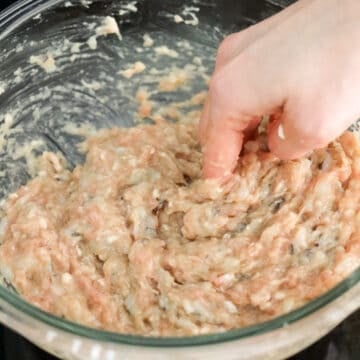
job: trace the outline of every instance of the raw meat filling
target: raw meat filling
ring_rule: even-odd
[[[349,132],[324,149],[315,151],[307,157],[294,161],[281,161],[268,152],[262,134],[246,144],[235,174],[229,182],[222,186],[213,181],[201,180],[202,155],[196,136],[196,125],[191,122],[168,123],[161,122],[155,125],[143,125],[133,128],[103,130],[85,141],[87,155],[85,163],[67,171],[65,160],[53,153],[44,153],[40,160],[38,176],[9,196],[3,207],[3,215],[0,228],[0,271],[25,299],[48,312],[93,327],[125,333],[167,336],[193,335],[223,331],[264,321],[297,308],[331,288],[360,266],[360,150],[358,140]]]

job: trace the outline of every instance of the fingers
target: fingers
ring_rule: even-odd
[[[235,129],[220,125],[218,129],[213,128],[209,135],[209,137],[204,148],[204,160],[203,173],[206,178],[218,178],[223,181],[226,181],[231,174],[236,165],[243,141],[243,134]]]
[[[278,114],[267,131],[270,150],[282,159],[292,159],[300,157],[312,150],[324,147],[342,133],[358,115],[359,107],[356,95],[360,90],[359,60],[360,52],[353,49],[357,34],[347,22],[341,23],[340,31],[332,31],[334,23],[339,23],[338,16],[328,10],[326,19],[319,23],[310,19],[317,19],[323,12],[323,2],[312,0],[301,0],[285,15],[279,16],[243,32],[230,36],[222,45],[219,51],[216,69],[210,83],[209,94],[202,116],[199,130],[201,142],[204,146],[204,177],[227,178],[235,167],[245,138],[258,125],[260,116]],[[287,41],[291,38],[296,39],[296,42]],[[354,22],[353,26],[357,29],[358,25]],[[319,34],[314,38],[313,33]]]
[[[223,120],[213,122],[209,127],[207,138],[203,150],[204,157],[203,174],[206,178],[218,178],[224,182],[230,177],[237,164],[239,155],[243,146],[243,142],[249,140],[258,126],[261,120],[261,117],[253,117],[241,116],[243,117],[233,119],[224,117]]]
[[[315,136],[315,131],[304,132],[300,122],[300,117],[296,118],[296,120],[292,117],[283,115],[269,125],[268,132],[268,143],[270,151],[280,158],[280,159],[287,160],[295,159],[304,155],[315,148],[321,148],[324,143],[323,140]],[[298,124],[294,123],[298,121]]]
[[[238,67],[230,66],[226,72],[230,81],[222,81],[222,85],[213,85],[210,89],[208,97],[204,105],[199,126],[199,139],[202,146],[206,145],[204,152],[204,177],[221,177],[230,172],[236,166],[236,162],[241,149],[244,138],[249,137],[260,121],[260,115],[267,114],[261,112],[268,108],[268,103],[264,108],[263,104],[259,106],[250,106],[253,112],[251,116],[243,116],[245,110],[240,103],[249,105],[254,101],[247,96],[242,97],[238,88],[243,88],[246,94],[252,94],[255,98],[259,95],[251,88],[247,91],[245,90],[246,84],[241,73],[246,74],[246,69],[238,64]],[[260,37],[269,32],[272,28],[304,7],[309,0],[303,0],[295,3],[276,15],[269,18],[256,25],[238,33],[227,36],[219,47],[214,74],[218,74],[223,67],[228,65],[240,53]],[[214,108],[218,111],[219,115],[214,115]],[[233,113],[237,114],[238,118],[231,117]],[[225,78],[225,75],[221,75],[217,78]],[[235,77],[239,83],[233,82]],[[229,98],[223,102],[225,97]]]
[[[250,138],[260,122],[261,118],[255,117],[247,119],[243,117],[241,122],[227,120],[215,122],[210,129],[207,140],[204,147],[204,160],[203,173],[208,178],[218,178],[224,182],[230,177],[237,164],[239,154],[242,148],[243,142]],[[241,123],[246,124],[246,129],[241,127]]]
[[[260,68],[255,58],[249,55],[245,57],[239,56],[217,73],[210,81],[209,100],[204,111],[201,128],[204,147],[203,174],[206,178],[226,178],[235,168],[245,135],[249,135],[258,125],[262,115],[271,114],[282,102],[282,95],[287,92],[281,86],[273,87],[275,72],[270,75],[266,68]]]
[[[290,103],[285,106],[284,111],[269,127],[268,132],[268,142],[270,150],[281,159],[286,160],[295,159],[305,155],[313,150],[325,147],[332,141],[348,128],[357,117],[357,106],[353,106],[349,103],[346,109],[340,104],[346,104],[346,102],[336,101],[336,96],[326,98],[327,101],[314,102],[309,99],[304,103]],[[334,98],[334,102],[329,100]]]
[[[210,118],[210,94],[209,94],[204,104],[200,119],[200,122],[198,132],[198,137],[201,145],[204,146],[209,132]],[[249,122],[244,132],[244,140],[247,141],[255,132],[257,127],[261,120],[261,117],[253,117]]]
[[[258,125],[262,116],[272,114],[284,104],[284,97],[288,92],[286,87],[276,71],[269,71],[268,67],[263,65],[261,58],[258,54],[258,49],[264,50],[261,43],[257,48],[253,48],[251,52],[247,51],[244,55],[238,56],[215,74],[210,82],[209,95],[202,115],[200,127],[201,141],[204,147],[203,168],[203,174],[205,178],[220,178],[225,181],[235,168],[241,151],[244,139],[250,135]]]

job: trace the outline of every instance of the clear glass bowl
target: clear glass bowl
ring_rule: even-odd
[[[23,0],[0,15],[0,199],[30,179],[33,156],[46,149],[63,152],[70,165],[84,160],[76,145],[89,127],[133,126],[138,105],[134,96],[140,86],[154,92],[152,96],[155,107],[187,99],[190,95],[206,88],[207,75],[211,72],[217,46],[224,35],[241,29],[281,9],[276,1],[164,0],[114,1],[108,0],[70,0]],[[276,359],[288,357],[309,345],[327,333],[350,314],[360,307],[360,268],[336,287],[319,298],[292,312],[267,322],[240,329],[212,335],[177,338],[154,338],[125,335],[91,329],[50,315],[22,300],[11,285],[3,279],[0,288],[0,321],[42,348],[61,358],[71,359],[176,359]],[[160,77],[165,75],[173,68],[183,69],[191,63],[192,75],[187,88],[163,94],[155,92]],[[129,80],[117,73],[140,59],[148,68],[157,70],[144,72]],[[114,34],[96,34],[96,29],[102,26],[106,16],[113,16],[119,25],[122,39]],[[176,55],[154,56],[154,47],[165,46],[176,51]],[[154,46],[144,46],[144,34],[148,34],[154,41]],[[283,5],[292,1],[278,1]]]

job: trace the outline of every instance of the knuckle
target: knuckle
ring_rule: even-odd
[[[212,76],[210,80],[209,86],[209,90],[211,97],[215,99],[219,99],[222,95],[226,89],[226,82],[223,75],[223,71],[219,71]]]
[[[209,84],[209,89],[212,94],[221,84],[222,80],[222,76],[221,72],[215,72],[210,79]]]
[[[218,53],[225,53],[229,51],[229,50],[233,48],[235,41],[236,43],[239,36],[239,34],[237,33],[232,33],[234,34],[227,35],[221,42],[219,46]]]
[[[239,43],[241,36],[239,33],[234,33],[225,37],[220,44],[217,53],[217,59],[216,57],[217,66],[220,66],[224,64],[232,55],[237,44]]]
[[[225,96],[232,98],[237,97],[239,93],[243,93],[248,83],[247,79],[253,74],[251,67],[249,65],[251,62],[251,58],[246,54],[240,54],[236,59],[236,63],[228,64],[215,71],[210,79],[209,84],[210,95],[214,97],[227,95]]]

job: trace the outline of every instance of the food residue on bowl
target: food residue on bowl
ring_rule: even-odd
[[[119,38],[117,39],[122,40],[122,36],[118,25],[114,17],[110,16],[105,16],[107,17],[104,17],[101,24],[95,28],[95,34],[90,37],[87,42],[89,47],[93,50],[97,49],[97,38],[101,36],[106,36],[110,34],[114,34]]]
[[[35,64],[42,68],[45,72],[49,73],[53,72],[57,69],[55,60],[52,54],[49,53],[45,55],[34,55],[30,56],[29,62],[32,64]]]
[[[128,79],[132,78],[135,74],[138,74],[142,72],[146,69],[146,65],[143,62],[139,61],[134,62],[136,63],[131,64],[128,68],[124,70],[120,70],[118,73]]]

